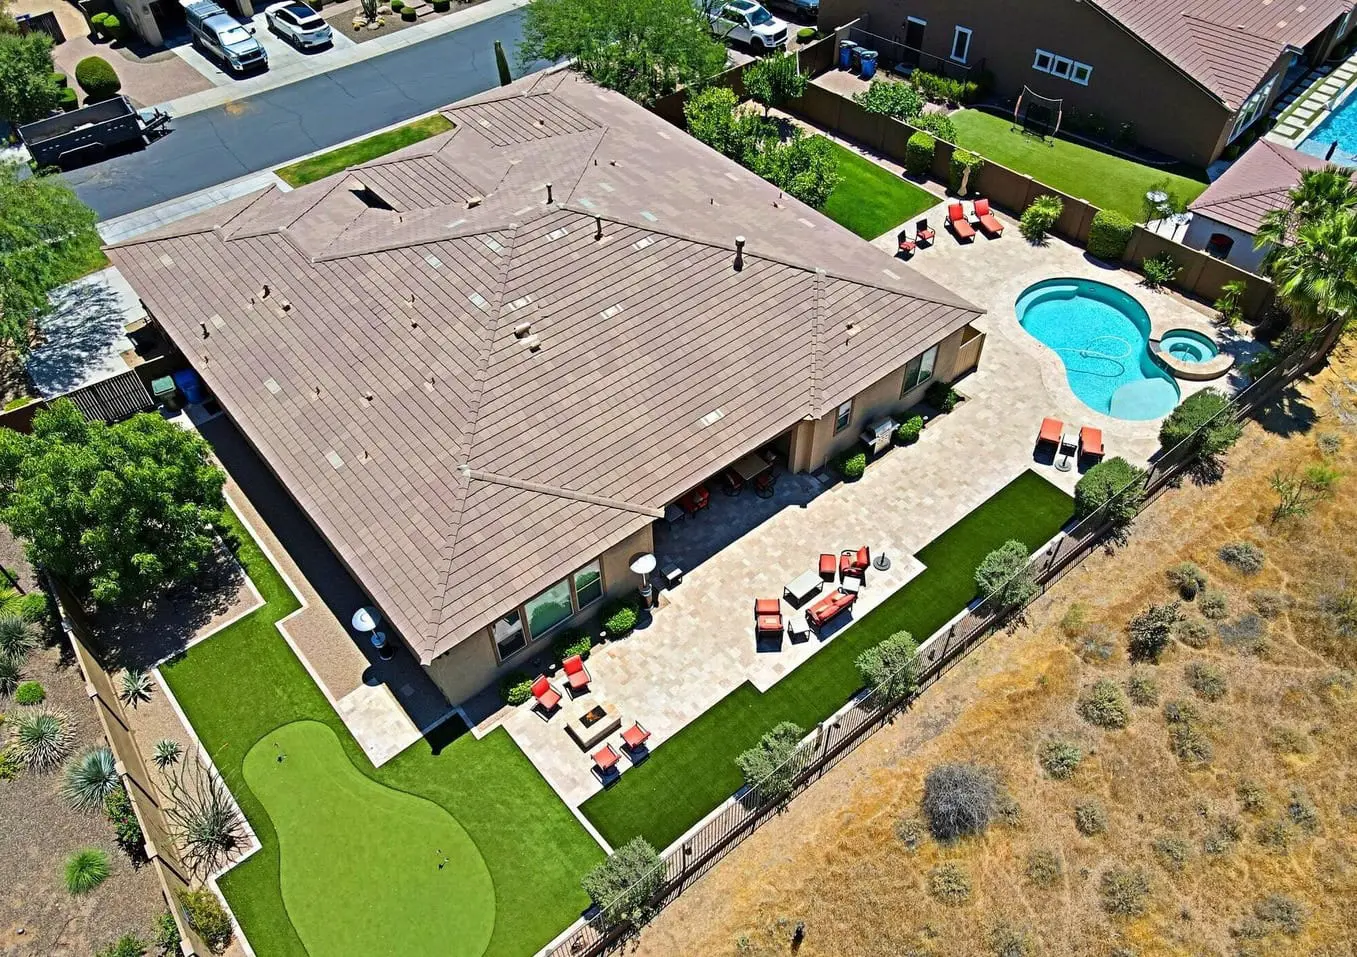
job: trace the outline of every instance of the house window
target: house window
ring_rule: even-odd
[[[852,399],[844,402],[838,407],[834,427],[834,433],[837,434],[841,432],[849,426],[852,420],[853,404]]]
[[[1050,72],[1053,75],[1062,78],[1069,78],[1073,62],[1068,58],[1058,55],[1053,57]]]
[[[573,574],[573,586],[575,595],[576,609],[582,609],[600,599],[603,593],[603,587],[600,562],[596,560]]]
[[[522,622],[516,609],[510,612],[491,626],[492,633],[498,656],[502,660],[506,659],[524,647],[526,643]]]
[[[1267,102],[1277,79],[1275,74],[1265,86],[1254,92],[1241,107],[1237,115],[1236,121],[1230,135],[1229,140],[1235,139],[1260,115],[1264,106]]]
[[[931,378],[939,346],[935,345],[920,355],[911,360],[906,366],[901,394],[902,399],[908,393]]]
[[[1206,252],[1212,256],[1223,260],[1228,258],[1234,244],[1234,238],[1222,233],[1215,233],[1210,236],[1206,246]]]
[[[972,32],[968,27],[956,26],[951,53],[951,59],[961,63],[967,63]]]
[[[1091,66],[1075,61],[1069,78],[1076,83],[1087,86],[1091,75]]]
[[[529,634],[533,640],[538,639],[573,614],[569,579],[563,579],[524,604],[523,609]]]
[[[1035,55],[1033,65],[1033,69],[1047,73],[1051,72],[1052,64],[1055,58],[1053,54],[1045,50],[1037,49]]]

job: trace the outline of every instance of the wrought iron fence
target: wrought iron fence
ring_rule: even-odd
[[[836,765],[862,742],[951,670],[997,630],[1013,620],[1103,543],[1118,525],[1108,517],[1126,495],[1138,495],[1137,515],[1190,469],[1202,465],[1199,441],[1206,431],[1225,419],[1238,422],[1273,400],[1288,386],[1313,368],[1324,355],[1330,327],[1313,336],[1311,342],[1285,358],[1226,403],[1217,414],[1182,441],[1154,458],[1143,481],[1134,480],[1032,557],[1022,574],[1031,574],[1039,589],[1025,603],[1005,606],[996,599],[1013,580],[1004,583],[992,595],[972,605],[967,613],[922,643],[917,663],[917,680],[910,694],[885,701],[875,689],[857,695],[840,712],[818,725],[785,762],[760,783],[744,789],[661,859],[657,867],[662,873],[659,889],[642,909],[653,914],[671,902],[769,818]],[[636,923],[621,913],[635,908],[634,888],[654,882],[653,872],[607,905],[593,909],[587,921],[548,951],[549,957],[593,957],[611,949],[637,930]]]

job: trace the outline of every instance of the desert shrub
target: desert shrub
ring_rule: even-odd
[[[1146,901],[1150,890],[1148,877],[1140,869],[1117,865],[1110,868],[1102,874],[1099,884],[1099,895],[1102,906],[1107,913],[1117,916],[1135,917],[1143,914],[1146,909]]]
[[[1190,456],[1210,461],[1232,447],[1242,433],[1242,425],[1223,411],[1229,400],[1216,389],[1206,388],[1185,398],[1161,424],[1159,439],[1161,448],[1166,451],[1186,441],[1185,451]]]
[[[997,818],[1009,827],[1018,828],[1022,826],[1022,811],[1021,806],[1018,802],[1008,791],[1001,789],[998,794],[995,809]]]
[[[1188,646],[1197,649],[1205,648],[1209,642],[1210,630],[1203,622],[1192,620],[1182,620],[1175,629],[1175,634],[1179,641]]]
[[[1087,247],[1089,254],[1100,259],[1115,261],[1120,260],[1130,240],[1134,226],[1130,219],[1119,212],[1104,209],[1095,214],[1091,224]]]
[[[1224,854],[1240,841],[1243,835],[1243,828],[1238,819],[1223,815],[1217,819],[1212,828],[1203,838],[1203,849],[1206,853],[1214,855]]]
[[[1316,442],[1317,446],[1322,454],[1327,457],[1331,457],[1337,454],[1342,446],[1342,439],[1338,434],[1332,433],[1325,433],[1318,436]]]
[[[1224,592],[1217,589],[1212,589],[1202,592],[1198,606],[1202,615],[1208,619],[1217,620],[1225,618],[1228,614],[1228,600]]]
[[[942,381],[935,381],[925,390],[925,402],[940,413],[945,414],[952,412],[960,401],[960,396],[950,384]]]
[[[233,933],[230,917],[216,895],[209,889],[201,888],[196,890],[180,891],[178,897],[184,918],[190,927],[197,932],[215,953],[223,952],[230,941]]]
[[[43,703],[46,697],[46,691],[38,681],[24,681],[18,685],[13,696],[17,704],[30,706]]]
[[[867,461],[865,451],[856,451],[850,450],[840,454],[835,460],[835,467],[845,481],[852,482],[859,480],[865,472]]]
[[[912,694],[917,684],[917,646],[909,632],[899,631],[871,648],[864,650],[856,659],[855,664],[865,686],[877,694],[883,702],[893,702]]]
[[[117,94],[121,88],[121,83],[113,67],[103,58],[96,56],[90,56],[79,61],[75,70],[75,79],[85,94],[87,103],[96,102],[108,99]]]
[[[180,847],[183,860],[198,874],[207,874],[217,870],[245,841],[244,821],[233,798],[220,776],[203,767],[196,758],[174,767],[164,774],[164,793],[168,799],[163,805],[170,833]]]
[[[6,750],[28,770],[38,772],[51,772],[69,755],[73,742],[73,734],[70,715],[64,711],[45,709],[35,709],[22,711],[13,721],[10,743]]]
[[[1182,619],[1179,603],[1174,601],[1168,603],[1151,605],[1128,622],[1128,651],[1133,661],[1157,663],[1162,653],[1172,639],[1175,628]]]
[[[920,847],[926,836],[926,830],[922,822],[916,817],[905,817],[897,820],[894,827],[895,835],[906,848],[911,852],[915,851]]]
[[[641,837],[636,837],[616,850],[613,854],[586,874],[581,882],[584,889],[594,903],[601,909],[604,922],[609,926],[624,921],[643,924],[652,914],[651,900],[663,882],[663,869],[659,856],[653,847]]]
[[[1266,794],[1263,788],[1257,782],[1250,779],[1243,779],[1236,785],[1236,796],[1243,811],[1253,814],[1259,814],[1264,812],[1266,808]]]
[[[1040,590],[1029,562],[1029,551],[1025,543],[1016,539],[1007,541],[1003,545],[989,553],[975,570],[974,576],[978,594],[996,607],[1005,608],[1023,605],[1037,594]]]
[[[1033,952],[1034,945],[1030,936],[1023,930],[1004,922],[1001,922],[990,928],[986,936],[986,942],[989,952],[996,957],[1029,957]]]
[[[1226,695],[1228,687],[1224,674],[1218,666],[1205,662],[1194,661],[1188,663],[1184,669],[1185,682],[1203,700],[1211,702],[1219,701]]]
[[[1088,625],[1088,606],[1081,602],[1073,602],[1061,618],[1060,625],[1061,629],[1068,638],[1073,638],[1081,634]]]
[[[1159,688],[1153,675],[1143,668],[1135,668],[1128,677],[1126,683],[1126,689],[1127,695],[1133,704],[1141,706],[1153,706],[1159,703]]]
[[[1305,916],[1303,908],[1293,899],[1281,894],[1272,894],[1254,904],[1253,911],[1256,919],[1289,936],[1298,936],[1304,926]]]
[[[1285,595],[1278,591],[1267,589],[1258,589],[1251,592],[1248,597],[1250,602],[1261,616],[1268,619],[1275,618],[1287,608],[1287,599]]]
[[[1074,817],[1076,829],[1085,836],[1095,836],[1105,832],[1107,828],[1107,822],[1106,811],[1100,803],[1092,799],[1086,799],[1076,803],[1074,811]]]
[[[950,143],[956,143],[957,135],[954,123],[946,113],[938,112],[924,113],[911,119],[908,123],[918,131],[924,132]]]
[[[1062,871],[1060,860],[1054,852],[1046,849],[1035,849],[1026,856],[1025,872],[1028,882],[1039,888],[1049,888],[1053,886],[1061,879]]]
[[[1208,764],[1213,757],[1213,747],[1202,726],[1202,719],[1195,707],[1186,701],[1174,700],[1164,705],[1164,715],[1169,727],[1170,748],[1181,761],[1190,764]]]
[[[604,610],[602,618],[602,627],[609,639],[619,639],[624,638],[634,630],[639,620],[639,610],[634,600],[614,602]]]
[[[0,782],[9,781],[17,779],[25,768],[10,748],[0,748]]]
[[[1084,518],[1105,507],[1105,517],[1112,525],[1114,537],[1124,538],[1144,499],[1146,473],[1120,457],[1112,457],[1095,464],[1077,482],[1075,492],[1076,517]]]
[[[168,739],[161,739],[155,742],[153,750],[153,762],[157,768],[165,769],[177,763],[183,755],[183,748],[178,742]]]
[[[1258,825],[1254,833],[1255,839],[1258,844],[1274,853],[1285,854],[1289,851],[1292,840],[1292,832],[1286,821],[1281,820],[1265,821]]]
[[[921,416],[914,416],[901,423],[897,428],[894,436],[895,442],[899,445],[911,445],[919,439],[924,424]]]
[[[1206,577],[1202,569],[1193,562],[1185,561],[1168,568],[1166,575],[1171,585],[1177,589],[1182,598],[1189,601],[1193,600],[1201,590],[1206,588]]]
[[[1182,871],[1190,857],[1191,847],[1187,841],[1175,835],[1166,835],[1158,838],[1152,843],[1152,848],[1156,861],[1166,870],[1176,873]]]
[[[1319,818],[1317,809],[1306,791],[1302,788],[1292,788],[1285,811],[1290,821],[1305,830],[1311,832],[1317,831],[1319,827]]]
[[[1048,739],[1040,746],[1038,754],[1039,763],[1049,776],[1058,780],[1066,780],[1071,777],[1083,758],[1083,750],[1073,743],[1062,739]]]
[[[95,957],[143,957],[146,953],[146,943],[137,935],[133,933],[127,933],[111,944],[95,952]]]
[[[20,615],[12,612],[0,613],[0,657],[4,657],[16,662],[20,662],[37,647],[38,641],[36,629]]]
[[[1059,196],[1043,195],[1036,198],[1022,213],[1019,224],[1020,232],[1025,239],[1034,244],[1043,244],[1048,234],[1063,213],[1063,201]]]
[[[1233,622],[1218,624],[1217,632],[1225,644],[1235,650],[1254,655],[1264,655],[1267,650],[1266,636],[1268,629],[1267,622],[1259,615],[1250,613],[1241,616]]]
[[[82,895],[92,890],[109,877],[109,863],[107,853],[100,849],[91,847],[83,849],[70,856],[66,861],[64,873],[65,886],[71,895]]]
[[[806,732],[793,722],[781,722],[762,736],[757,745],[736,756],[736,763],[742,772],[746,787],[759,787],[763,801],[780,801],[786,798],[791,792],[795,769],[789,761]]]
[[[1156,289],[1172,282],[1181,270],[1179,263],[1169,254],[1165,252],[1144,260],[1141,265],[1142,272],[1144,276],[1145,285],[1152,289]]]
[[[1250,575],[1256,574],[1261,571],[1265,563],[1265,555],[1262,549],[1252,543],[1243,541],[1236,541],[1222,546],[1218,551],[1218,555],[1221,561],[1243,574]]]
[[[1265,735],[1265,742],[1269,748],[1279,753],[1300,755],[1309,753],[1312,748],[1308,737],[1303,731],[1293,726],[1285,725],[1276,725],[1269,728]]]
[[[949,189],[956,195],[961,196],[975,189],[977,175],[985,164],[985,159],[977,153],[958,148],[953,151],[949,168]]]
[[[934,767],[925,778],[922,806],[932,835],[939,840],[951,840],[974,834],[983,833],[996,813],[999,789],[995,773],[992,769],[971,763],[959,764],[945,764]]]
[[[586,632],[576,632],[564,635],[556,647],[556,656],[561,661],[577,655],[583,658],[587,658],[594,642],[590,634]]]
[[[1096,682],[1081,695],[1076,706],[1077,713],[1086,721],[1098,727],[1109,729],[1124,729],[1130,722],[1130,709],[1125,695],[1116,683],[1108,679],[1103,679]]]
[[[118,844],[128,856],[139,861],[144,854],[145,839],[125,788],[119,783],[104,799],[104,811],[113,825]]]
[[[1083,660],[1091,664],[1103,664],[1112,659],[1116,649],[1116,641],[1115,634],[1107,625],[1097,624],[1086,628],[1076,641],[1074,651]]]
[[[122,672],[119,691],[119,697],[122,702],[130,705],[134,708],[139,704],[150,700],[154,687],[154,681],[150,673],[141,669],[127,669]]]
[[[64,771],[61,792],[63,797],[72,809],[83,812],[103,806],[105,799],[122,784],[115,766],[114,756],[107,746],[90,747],[68,763]]]
[[[533,677],[522,671],[514,671],[502,677],[500,681],[500,693],[508,705],[513,706],[521,705],[532,698],[531,689]]]
[[[958,864],[947,862],[934,867],[929,873],[929,888],[931,895],[944,904],[961,905],[970,899],[972,887],[969,875]]]
[[[936,144],[936,139],[928,133],[923,131],[917,131],[910,136],[907,142],[903,166],[909,174],[919,177],[926,176],[932,167]]]
[[[178,928],[173,916],[169,911],[164,911],[158,915],[154,923],[154,929],[151,943],[157,947],[162,955],[179,954],[181,940]]]

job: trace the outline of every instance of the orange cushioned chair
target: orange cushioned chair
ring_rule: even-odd
[[[591,679],[580,655],[576,654],[563,661],[563,669],[572,691],[577,691],[588,687]]]
[[[1100,459],[1104,456],[1103,440],[1101,430],[1091,427],[1085,426],[1080,428],[1079,439],[1079,454],[1086,457]]]
[[[851,550],[846,550],[841,554],[839,562],[840,579],[850,576],[865,580],[865,573],[870,564],[870,552],[867,546],[863,546],[855,552]]]
[[[1044,444],[1050,444],[1058,449],[1060,444],[1063,431],[1063,422],[1051,417],[1045,417],[1042,422],[1035,445],[1039,448]]]
[[[1000,237],[1004,228],[1002,223],[994,216],[987,199],[983,198],[976,200],[973,205],[975,215],[980,224],[980,228],[988,235],[994,237]]]
[[[538,705],[545,711],[549,713],[556,709],[560,704],[561,696],[550,684],[545,675],[539,675],[534,681],[531,687],[531,691]]]
[[[975,230],[966,219],[961,202],[949,204],[947,212],[948,226],[958,241],[972,241],[976,234]]]

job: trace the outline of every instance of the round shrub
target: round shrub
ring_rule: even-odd
[[[992,769],[969,763],[939,765],[930,771],[925,780],[923,806],[932,833],[938,840],[950,840],[984,831],[997,811],[999,791],[997,779]]]
[[[417,11],[412,7],[405,7],[403,6],[400,12],[401,19],[406,22],[414,22],[417,18]]]
[[[907,141],[904,162],[904,167],[909,174],[920,177],[926,176],[932,166],[936,143],[935,138],[927,132],[919,131],[912,134]]]
[[[571,632],[562,637],[557,646],[557,656],[561,661],[576,655],[586,659],[593,646],[593,638],[586,632]]]
[[[1178,640],[1189,647],[1199,649],[1206,647],[1210,638],[1210,629],[1204,623],[1193,620],[1183,620],[1176,625],[1175,634]]]
[[[1063,213],[1063,202],[1060,197],[1052,195],[1044,195],[1036,198],[1023,212],[1019,225],[1022,236],[1033,244],[1042,244],[1050,231]]]
[[[867,461],[865,451],[850,451],[841,454],[836,460],[835,466],[844,480],[850,482],[859,480],[865,472]]]
[[[1094,836],[1105,832],[1107,828],[1106,812],[1100,803],[1091,799],[1086,799],[1076,804],[1074,814],[1076,829],[1085,836]]]
[[[1187,441],[1185,450],[1189,456],[1210,459],[1228,450],[1242,434],[1242,427],[1225,409],[1228,399],[1214,388],[1207,388],[1191,395],[1176,407],[1161,425],[1159,437],[1161,448],[1167,451]]]
[[[434,11],[438,13],[448,12],[451,5],[451,0],[432,0],[431,6]]]
[[[960,866],[951,862],[938,865],[929,872],[929,883],[930,893],[942,903],[953,905],[963,904],[970,898],[972,889],[970,878]]]
[[[975,189],[977,176],[985,163],[984,158],[976,153],[961,149],[957,149],[953,152],[949,169],[949,186],[952,192],[958,196],[963,195],[963,186],[967,193]]]
[[[37,705],[42,703],[46,696],[45,689],[38,681],[25,681],[18,685],[14,695],[16,703],[23,705]]]
[[[109,36],[107,25],[107,21],[112,15],[106,12],[100,12],[93,15],[90,19],[90,23],[95,33],[98,37],[105,38]]]
[[[1227,683],[1223,672],[1216,665],[1194,661],[1185,665],[1184,674],[1186,682],[1200,698],[1213,703],[1223,698],[1227,692]]]
[[[1136,668],[1127,679],[1126,686],[1127,694],[1131,702],[1140,706],[1152,706],[1157,704],[1159,699],[1159,690],[1157,682],[1147,670],[1140,668]]]
[[[69,83],[67,75],[63,72],[59,71],[53,71],[52,76],[57,86],[62,89],[68,88]]]
[[[925,401],[940,413],[945,414],[952,412],[960,401],[960,396],[950,384],[940,381],[936,381],[925,391]]]
[[[79,105],[78,96],[76,90],[69,88],[63,88],[60,93],[57,105],[64,112],[69,112],[77,109]]]
[[[1044,741],[1038,753],[1039,763],[1049,776],[1058,780],[1066,780],[1070,778],[1082,760],[1083,752],[1079,747],[1071,742],[1055,739]]]
[[[1062,869],[1059,857],[1052,851],[1045,849],[1036,849],[1029,853],[1026,860],[1025,872],[1028,880],[1032,885],[1041,888],[1049,888],[1053,886],[1061,879]]]
[[[80,895],[91,891],[109,877],[109,863],[107,853],[98,848],[85,848],[68,858],[65,868],[65,883],[68,891],[73,895]]]
[[[635,629],[639,619],[639,610],[633,602],[628,601],[615,603],[605,611],[602,620],[603,627],[610,639],[618,639],[626,637]]]
[[[1256,574],[1261,571],[1265,563],[1265,553],[1257,546],[1247,541],[1236,541],[1222,546],[1218,551],[1219,558],[1226,564],[1243,574],[1250,575]]]
[[[1100,210],[1095,215],[1091,224],[1087,247],[1088,253],[1096,258],[1113,261],[1119,261],[1129,243],[1134,226],[1131,220],[1121,213],[1110,210]]]
[[[817,28],[807,26],[799,29],[796,35],[799,41],[805,42],[811,40],[817,35]]]
[[[1123,729],[1129,724],[1130,714],[1128,702],[1120,687],[1110,680],[1102,679],[1097,682],[1082,695],[1077,704],[1077,712],[1083,719],[1096,726],[1107,729]]]
[[[1083,519],[1106,506],[1106,518],[1116,527],[1124,527],[1134,519],[1143,500],[1146,475],[1145,471],[1132,465],[1121,457],[1111,457],[1095,464],[1077,482],[1075,492],[1076,517]]]
[[[1217,589],[1203,592],[1197,606],[1204,617],[1213,620],[1221,620],[1228,616],[1228,602],[1225,594]]]
[[[75,75],[77,82],[86,95],[86,103],[97,102],[108,99],[117,94],[121,88],[121,83],[111,65],[101,57],[92,56],[82,59],[76,66]]]
[[[1114,866],[1102,874],[1099,885],[1099,894],[1104,911],[1117,916],[1138,916],[1144,913],[1149,892],[1149,882],[1147,876],[1141,870],[1118,866]]]
[[[116,15],[110,13],[106,15],[104,25],[110,38],[116,40],[123,40],[126,34],[126,29]]]
[[[955,126],[949,115],[943,112],[932,112],[930,113],[923,113],[909,120],[909,124],[917,130],[930,134],[936,138],[951,143],[955,143],[957,138]]]
[[[520,671],[515,671],[501,679],[500,685],[501,695],[510,706],[517,706],[523,704],[531,698],[531,687],[533,680],[527,673]]]
[[[1012,539],[990,552],[982,561],[974,573],[977,594],[996,607],[1003,608],[1023,605],[1037,594],[1040,588],[1035,579],[1029,560],[1029,550],[1023,541]]]
[[[390,7],[393,13],[400,13],[400,12],[404,5],[402,0],[390,0]]]
[[[921,416],[914,416],[897,426],[894,436],[897,445],[910,445],[917,441],[921,433],[924,424]]]
[[[1179,563],[1169,568],[1166,573],[1169,582],[1176,588],[1183,599],[1189,601],[1193,600],[1201,590],[1205,589],[1207,581],[1204,573],[1195,563],[1188,561]]]

